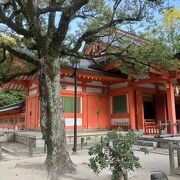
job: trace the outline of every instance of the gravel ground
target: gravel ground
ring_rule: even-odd
[[[43,171],[43,163],[45,160],[45,155],[37,153],[32,158],[28,157],[28,147],[22,144],[14,143],[6,143],[2,145],[15,153],[11,154],[7,154],[3,153],[3,161],[0,162],[0,180],[48,180],[47,174]],[[150,152],[148,155],[144,155],[141,151],[135,151],[135,153],[140,159],[142,165],[141,169],[129,173],[129,180],[150,180],[150,174],[155,171],[160,171],[164,172],[169,175],[169,165],[168,151],[165,149],[158,149],[148,148]],[[74,154],[70,152],[71,158],[76,165],[77,171],[76,175],[67,175],[64,177],[58,178],[64,180],[74,180],[72,179],[79,180],[111,180],[111,174],[109,170],[105,170],[96,176],[88,166],[88,161],[89,157],[86,150],[82,150]],[[179,180],[180,176],[169,176],[169,178],[169,180]],[[133,149],[138,149],[137,145]]]

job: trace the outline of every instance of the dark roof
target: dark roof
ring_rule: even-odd
[[[23,109],[25,106],[25,102],[23,102],[19,103],[13,104],[6,106],[0,108],[0,113],[3,112],[4,112],[17,109]]]

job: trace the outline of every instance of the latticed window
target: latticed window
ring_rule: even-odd
[[[10,120],[11,124],[14,124],[14,119],[12,117]]]
[[[113,96],[113,113],[127,113],[127,96],[125,95],[122,95],[118,96]]]
[[[4,121],[7,125],[9,120],[7,119],[6,119]]]
[[[21,123],[24,123],[25,122],[25,118],[23,117],[21,117],[20,120]]]
[[[63,105],[65,114],[66,113],[74,113],[74,97],[62,97]],[[80,97],[77,97],[77,113],[80,113]]]

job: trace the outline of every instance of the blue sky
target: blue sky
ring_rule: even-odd
[[[169,0],[170,5],[174,5],[176,7],[180,10],[180,0]]]
[[[169,7],[173,6],[180,10],[180,0],[168,0],[168,5]],[[76,29],[77,29],[77,24],[76,23],[78,22],[74,21],[73,21],[70,26],[70,33],[74,34]]]

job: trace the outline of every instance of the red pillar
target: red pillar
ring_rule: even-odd
[[[129,106],[129,112],[130,124],[130,128],[133,130],[137,129],[136,128],[136,121],[135,106],[135,102],[134,89],[130,87],[129,90],[128,94]]]
[[[28,116],[29,110],[28,112],[29,108],[28,110],[29,107],[28,106],[29,102],[28,104],[29,98],[28,100],[29,92],[29,87],[26,92],[25,101],[25,128],[28,128]],[[18,119],[18,121],[19,121],[19,120]]]
[[[137,124],[138,130],[143,130],[144,128],[144,115],[143,104],[142,93],[141,92],[137,90],[136,93],[136,106],[137,120],[138,126]]]
[[[87,99],[86,88],[86,84],[84,81],[82,84],[82,112],[83,124],[83,128],[87,129],[88,127],[88,118],[87,120],[88,116],[87,118],[88,111],[87,106]]]
[[[177,123],[176,122],[176,117],[175,104],[174,89],[172,84],[170,81],[169,86],[167,89],[167,96],[168,112],[168,117],[171,124]],[[171,125],[170,133],[175,134],[177,133],[176,127],[174,124],[172,127]]]

